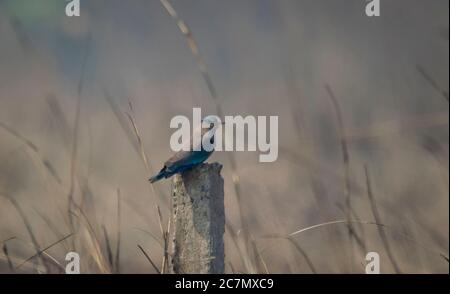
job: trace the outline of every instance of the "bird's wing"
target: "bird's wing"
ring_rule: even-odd
[[[193,138],[188,142],[185,143],[189,145],[188,151],[182,150],[174,154],[170,159],[165,162],[165,166],[168,170],[172,171],[176,171],[180,167],[192,165],[204,160],[203,157],[204,152],[202,149],[202,140],[203,136],[208,130],[203,129],[199,127],[194,130],[193,134],[196,134],[200,136],[200,141],[195,143],[197,148],[193,147],[194,142]],[[208,151],[207,154],[211,154]],[[204,157],[207,158],[208,156]],[[198,150],[199,151],[193,151]]]
[[[192,151],[180,151],[176,153],[173,156],[165,162],[165,165],[168,169],[173,170],[174,170],[183,165],[188,164],[188,161],[191,156]]]

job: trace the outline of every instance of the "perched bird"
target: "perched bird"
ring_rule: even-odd
[[[193,131],[193,135],[200,133],[202,140],[196,144],[200,144],[200,146],[194,146],[193,137],[186,143],[190,145],[188,151],[182,150],[173,155],[170,159],[165,162],[164,166],[157,175],[153,176],[149,180],[152,184],[164,178],[168,178],[177,173],[179,173],[196,166],[207,160],[214,151],[214,149],[210,151],[205,150],[202,145],[203,136],[208,133],[206,140],[209,140],[214,146],[214,135],[218,127],[222,123],[214,116],[208,116],[201,121],[209,124],[209,128],[202,128],[201,125]],[[198,150],[200,151],[193,151]]]

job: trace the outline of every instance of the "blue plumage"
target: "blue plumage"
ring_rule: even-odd
[[[148,180],[152,183],[156,182],[164,178],[168,178],[177,173],[179,173],[196,166],[202,163],[208,159],[214,150],[210,151],[206,151],[201,146],[200,151],[192,151],[196,149],[192,145],[192,137],[191,139],[189,151],[180,151],[173,155],[169,160],[165,162],[164,166],[157,175],[153,176]],[[207,121],[214,125],[207,129],[200,129],[202,137],[210,130],[214,127],[216,123],[221,124],[215,120]],[[214,144],[214,135],[211,138],[211,143]],[[207,118],[204,119],[207,120]]]
[[[207,160],[212,153],[203,150],[201,151],[187,151],[185,152],[181,151],[173,156],[173,157],[166,162],[164,166],[158,174],[151,178],[150,177],[150,182],[153,183],[160,180],[164,178],[168,178],[177,173],[179,173],[191,168]]]

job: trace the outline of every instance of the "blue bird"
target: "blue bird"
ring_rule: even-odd
[[[177,173],[180,173],[184,171],[194,167],[202,163],[208,159],[214,151],[214,149],[210,151],[205,150],[202,145],[200,148],[193,148],[193,141],[191,136],[189,151],[182,150],[173,155],[170,159],[165,162],[164,166],[159,173],[149,179],[150,183],[154,183],[164,178],[168,178]],[[201,121],[209,124],[209,128],[203,128],[200,126],[192,133],[200,132],[202,140],[207,132],[209,137],[210,142],[214,145],[214,136],[215,132],[220,124],[223,124],[214,116],[208,116]],[[193,151],[197,149],[201,149],[198,151]],[[200,140],[199,144],[202,144]]]

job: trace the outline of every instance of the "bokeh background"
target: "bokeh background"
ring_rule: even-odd
[[[448,273],[449,227],[449,131],[448,127],[449,31],[448,0],[381,0],[381,16],[369,18],[364,14],[366,1],[270,0],[185,1],[173,0],[172,5],[191,30],[217,93],[217,101],[225,115],[279,115],[279,159],[273,163],[259,163],[257,152],[216,153],[208,160],[222,163],[227,217],[226,248],[226,272],[312,273],[364,273],[366,252],[373,251],[380,253],[382,273]],[[173,116],[181,114],[191,117],[193,107],[201,107],[204,115],[215,114],[216,106],[185,37],[158,0],[111,0],[81,1],[81,16],[69,18],[63,13],[67,2],[52,0],[0,0],[0,196],[0,269],[2,273],[44,271],[46,262],[55,273],[69,250],[80,252],[82,272],[156,273],[137,246],[141,245],[158,266],[163,260],[163,251],[156,204],[160,206],[165,226],[170,214],[170,181],[157,183],[153,192],[147,180],[171,154],[169,121]],[[385,225],[338,223],[315,228],[287,238],[289,233],[317,224],[350,219]],[[143,162],[138,142],[127,114],[131,115],[139,129],[149,168]],[[73,235],[46,250],[43,257],[27,258],[71,233],[70,218],[77,224]],[[119,238],[120,257],[110,263],[111,250],[115,256]],[[69,194],[77,205],[68,211]]]

